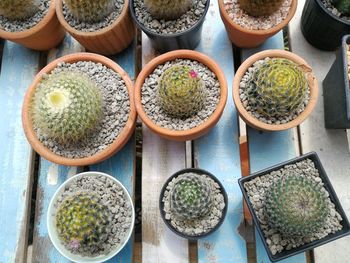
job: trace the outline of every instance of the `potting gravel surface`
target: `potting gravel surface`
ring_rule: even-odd
[[[41,4],[40,3],[39,9],[33,16],[28,18],[24,20],[10,20],[5,17],[0,15],[0,26],[2,30],[9,32],[18,32],[26,30],[31,28],[38,24],[45,16],[47,13],[49,9],[50,4],[50,0],[40,0]]]
[[[199,62],[185,59],[176,59],[176,60],[167,62],[164,64],[159,66],[146,78],[141,90],[141,101],[144,109],[149,118],[157,125],[172,130],[187,130],[195,127],[206,121],[212,114],[215,110],[220,99],[220,84],[214,73],[207,67]],[[158,84],[160,77],[164,71],[175,64],[182,65],[187,65],[197,72],[199,76],[205,82],[205,86],[204,90],[205,94],[205,100],[203,108],[195,115],[184,119],[173,117],[164,112],[157,97],[158,91]]]
[[[118,247],[123,244],[130,230],[132,219],[132,207],[124,190],[116,183],[110,179],[100,175],[94,176],[86,176],[80,177],[72,181],[66,186],[54,205],[54,214],[52,214],[53,220],[55,220],[56,213],[63,201],[78,193],[87,193],[101,198],[101,203],[108,207],[112,215],[111,230],[105,242],[104,242],[94,251],[88,250],[81,247],[77,251],[71,250],[72,253],[79,254],[83,256],[95,256],[98,254],[107,254]]]
[[[78,20],[74,18],[72,14],[67,7],[63,1],[63,15],[68,24],[74,28],[79,31],[88,32],[94,32],[109,26],[110,25],[118,18],[121,13],[124,6],[124,0],[115,0],[115,4],[112,12],[102,20],[98,22],[83,22]]]
[[[190,10],[177,19],[173,20],[168,20],[160,19],[153,18],[146,8],[143,0],[135,0],[134,5],[135,13],[137,18],[145,27],[154,32],[160,34],[171,34],[178,33],[186,31],[191,28],[200,20],[204,13],[207,0],[193,0],[193,4]]]
[[[91,79],[95,81],[101,92],[103,100],[103,117],[96,129],[88,136],[75,144],[65,145],[61,144],[42,133],[39,129],[35,129],[39,140],[50,150],[58,155],[69,158],[81,158],[91,156],[107,148],[117,137],[124,128],[129,117],[130,109],[130,104],[128,91],[124,81],[118,73],[101,64],[88,61],[82,61],[71,64],[67,63],[60,63],[51,73],[56,73],[67,70],[76,71],[80,71],[87,74]]]
[[[348,16],[346,16],[340,13],[332,4],[330,0],[321,0],[324,5],[332,14],[337,16],[342,19],[348,22],[350,21],[350,17]]]
[[[280,124],[284,124],[293,120],[299,116],[305,109],[309,102],[310,98],[310,90],[307,91],[307,96],[306,96],[303,104],[288,116],[281,117],[277,119],[273,117],[269,118],[254,111],[253,110],[248,97],[246,96],[245,91],[249,87],[248,84],[252,76],[264,62],[272,59],[268,57],[261,60],[256,61],[247,71],[241,80],[239,90],[240,98],[243,105],[249,114],[263,122],[269,124],[274,124],[278,125]]]
[[[279,24],[286,18],[289,13],[290,7],[293,0],[285,0],[282,5],[280,9],[268,16],[253,17],[248,14],[242,9],[241,9],[239,4],[239,0],[224,0],[225,9],[229,16],[234,22],[244,28],[252,30],[264,30],[269,29]]]
[[[220,220],[223,215],[223,211],[225,207],[224,197],[222,193],[219,185],[211,178],[204,174],[199,175],[205,177],[210,181],[213,197],[212,202],[212,208],[210,212],[203,217],[198,219],[190,220],[185,220],[177,218],[171,211],[170,206],[170,193],[173,188],[175,182],[182,177],[187,175],[191,175],[193,173],[186,173],[178,176],[170,181],[166,188],[162,201],[164,204],[165,219],[170,220],[170,224],[176,229],[180,232],[192,236],[196,236],[204,234],[208,232],[212,229],[218,224]]]
[[[328,235],[336,232],[342,229],[341,221],[342,221],[341,215],[335,210],[335,206],[330,199],[327,190],[323,187],[322,192],[328,197],[327,201],[330,209],[330,212],[322,229],[317,233],[311,236],[303,238],[289,237],[282,236],[279,232],[271,228],[268,223],[265,212],[265,196],[269,194],[269,189],[280,177],[284,176],[295,175],[307,178],[310,178],[324,187],[324,184],[312,160],[306,159],[295,164],[287,165],[281,169],[259,177],[245,183],[244,187],[247,192],[250,201],[254,209],[264,234],[267,243],[273,255],[274,255],[283,251],[292,249],[322,238]]]

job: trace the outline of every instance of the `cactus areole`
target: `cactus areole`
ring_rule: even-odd
[[[28,18],[34,15],[39,9],[40,4],[40,0],[1,0],[0,3],[0,14],[10,20],[23,20]]]
[[[145,5],[147,9],[153,17],[160,19],[170,20],[179,18],[182,15],[187,11],[189,10],[193,3],[193,1],[191,0],[144,0]]]
[[[255,17],[262,16],[266,16],[270,15],[278,10],[282,5],[282,3],[286,0],[239,0],[240,7],[250,15]]]

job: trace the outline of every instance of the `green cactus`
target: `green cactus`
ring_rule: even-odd
[[[271,227],[277,230],[284,236],[292,236],[305,237],[317,232],[323,225],[329,213],[329,207],[327,203],[327,197],[322,191],[323,186],[316,182],[312,179],[294,175],[287,176],[281,177],[270,188],[266,201],[266,213],[268,221]]]
[[[308,83],[304,71],[296,64],[288,59],[278,58],[272,58],[272,59],[265,61],[253,74],[248,83],[248,87],[245,91],[249,104],[255,112],[269,118],[273,117],[276,118],[284,117],[288,116],[297,110],[303,104],[308,92]]]
[[[40,4],[40,0],[0,0],[0,14],[8,19],[13,20],[23,20],[32,16],[38,11]]]
[[[240,7],[250,15],[256,17],[261,16],[265,16],[270,15],[279,9],[284,1],[285,0],[239,0]]]
[[[68,8],[71,13],[77,20],[85,22],[96,22],[100,21],[111,13],[115,4],[115,0],[64,0],[64,2]]]
[[[205,215],[210,211],[212,203],[211,191],[211,186],[209,181],[205,176],[191,173],[179,176],[174,183],[173,189],[170,193],[170,208],[173,214],[179,218],[189,220],[199,218]]]
[[[350,15],[350,0],[331,0],[331,2],[338,11],[344,15]]]
[[[189,10],[193,3],[193,0],[144,0],[144,3],[147,9],[153,17],[160,19],[165,19],[167,20],[176,19]]]
[[[80,72],[73,72],[63,71],[61,72],[52,74],[43,79],[36,89],[32,102],[32,115],[34,127],[41,130],[40,132],[57,141],[64,144],[74,143],[86,137],[96,126],[99,122],[102,116],[102,96],[94,81],[84,74]]]
[[[175,117],[182,118],[188,117],[193,115],[203,107],[205,98],[204,89],[204,83],[197,73],[188,66],[179,65],[175,65],[164,71],[160,79],[158,89],[158,94],[160,103],[165,112]]]
[[[101,203],[101,200],[97,196],[86,193],[79,193],[64,200],[57,210],[56,217],[56,227],[59,237],[70,251],[96,251],[96,248],[100,246],[107,238],[110,231],[110,223],[112,219],[112,215],[107,206]]]

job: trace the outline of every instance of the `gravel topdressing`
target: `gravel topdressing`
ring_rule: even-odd
[[[185,59],[177,59],[158,66],[147,78],[146,78],[141,90],[141,101],[144,109],[149,118],[157,125],[172,130],[187,130],[198,126],[207,120],[215,110],[220,99],[220,84],[214,73],[207,67],[199,62]],[[183,119],[170,116],[163,110],[158,99],[158,85],[159,79],[164,71],[175,64],[190,66],[193,70],[195,70],[205,83],[205,100],[203,108],[194,116]]]
[[[330,212],[325,223],[320,231],[308,237],[301,238],[299,237],[289,237],[283,236],[277,231],[271,228],[268,223],[265,212],[265,200],[271,186],[279,178],[283,176],[296,175],[307,178],[311,178],[323,186],[325,186],[312,160],[308,159],[295,163],[296,164],[287,165],[281,169],[259,177],[245,183],[244,187],[247,192],[250,201],[254,209],[259,221],[267,243],[273,255],[281,252],[284,250],[288,250],[299,247],[303,245],[322,238],[328,235],[336,232],[342,229],[341,223],[342,219],[339,213],[335,210],[335,206],[332,202],[326,189],[322,187],[322,192],[328,197],[327,201],[330,209]]]
[[[350,17],[342,14],[332,5],[330,0],[321,0],[324,5],[332,14],[337,16],[342,19],[348,22],[349,22],[350,18]]]
[[[43,134],[39,129],[35,129],[39,140],[48,148],[53,152],[58,155],[69,158],[81,158],[91,156],[107,148],[117,137],[124,128],[129,117],[130,109],[130,104],[128,91],[124,81],[118,73],[101,64],[88,61],[82,61],[71,64],[67,63],[60,63],[51,73],[57,73],[65,70],[80,71],[86,73],[97,85],[101,91],[103,102],[103,117],[95,131],[84,139],[77,143],[69,145],[63,145]]]
[[[105,18],[101,21],[97,22],[85,22],[79,21],[73,17],[71,13],[65,4],[63,2],[63,14],[65,19],[69,25],[79,31],[88,32],[94,32],[109,26],[118,18],[121,13],[124,6],[124,0],[115,0],[115,4],[112,12]]]
[[[89,175],[87,176],[82,176],[70,182],[70,184],[66,186],[64,190],[58,198],[56,204],[54,204],[54,214],[52,214],[53,220],[55,220],[57,210],[66,198],[68,198],[78,193],[88,193],[100,197],[103,204],[108,207],[112,215],[111,230],[105,242],[98,247],[93,251],[84,249],[81,247],[77,250],[69,250],[73,253],[91,257],[93,256],[107,254],[123,244],[130,230],[132,221],[132,207],[128,200],[127,194],[125,192],[119,185],[109,178],[100,175],[94,176]]]
[[[145,6],[143,0],[135,0],[134,3],[135,13],[138,20],[141,23],[152,32],[160,34],[171,34],[178,33],[186,31],[194,26],[200,20],[204,13],[207,0],[193,0],[193,4],[191,9],[187,11],[187,12],[177,19],[173,20],[166,20],[162,19],[160,20],[152,17]]]
[[[49,9],[50,4],[50,0],[40,0],[41,2],[39,9],[33,16],[28,18],[24,20],[10,20],[0,15],[0,26],[2,30],[9,32],[18,32],[30,29],[36,25],[44,18],[47,13]]]
[[[264,30],[272,28],[281,23],[287,16],[289,12],[292,0],[285,0],[280,9],[268,16],[253,17],[247,14],[244,10],[240,8],[239,0],[224,0],[225,9],[231,19],[237,24],[244,28],[252,30]]]

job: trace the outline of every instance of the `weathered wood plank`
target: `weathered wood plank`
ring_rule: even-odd
[[[1,151],[0,170],[2,175],[0,177],[0,209],[1,213],[0,220],[1,229],[0,234],[0,262],[8,263],[13,262],[23,262],[26,257],[26,250],[28,235],[28,227],[32,179],[33,153],[31,148],[28,144],[22,129],[21,118],[21,109],[25,92],[32,80],[38,69],[39,61],[39,54],[11,42],[6,41],[3,53],[1,74],[0,79],[0,104],[2,108],[2,122],[0,132],[0,147]]]
[[[304,58],[312,67],[318,80],[320,92],[318,102],[312,114],[300,127],[302,150],[304,154],[310,151],[316,151],[319,155],[335,189],[342,205],[348,217],[350,216],[350,193],[349,191],[350,179],[349,175],[350,171],[350,156],[346,130],[329,130],[325,129],[324,119],[323,94],[322,82],[329,70],[335,59],[335,52],[324,52],[314,48],[306,42],[300,30],[300,19],[302,10],[305,0],[299,0],[298,8],[295,17],[290,24],[290,40],[292,51]],[[348,262],[350,257],[350,236],[314,249],[315,263],[326,263],[330,262],[337,263]]]

